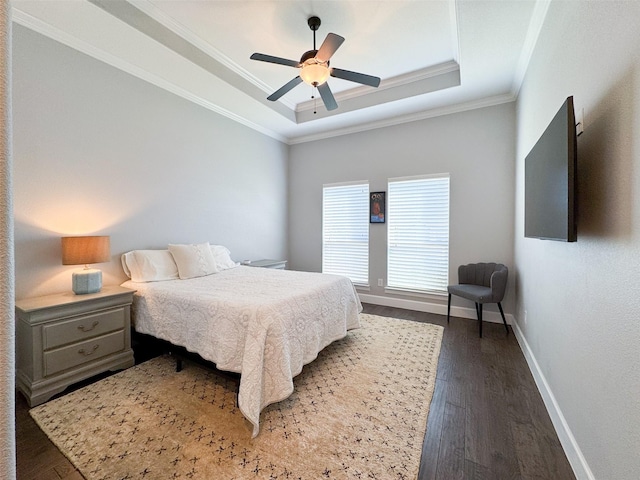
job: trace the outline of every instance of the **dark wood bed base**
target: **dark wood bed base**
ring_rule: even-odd
[[[240,378],[240,374],[217,369],[216,365],[197,354],[189,351],[183,347],[175,345],[165,340],[159,339],[150,335],[138,333],[132,328],[131,334],[134,353],[135,363],[137,364],[161,355],[168,354],[175,358],[176,362],[176,372],[180,372],[183,367],[183,360],[185,359],[201,365],[218,374],[229,379],[235,380],[237,385],[237,391],[239,388]]]

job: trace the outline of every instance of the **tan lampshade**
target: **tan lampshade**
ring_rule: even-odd
[[[110,258],[110,236],[81,236],[77,237],[62,237],[62,265],[83,265],[98,263],[108,262]]]

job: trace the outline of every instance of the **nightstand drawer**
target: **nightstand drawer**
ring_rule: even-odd
[[[125,335],[123,329],[103,336],[94,338],[89,340],[53,350],[45,352],[43,357],[44,363],[44,377],[52,375],[61,371],[81,365],[123,350],[125,349]]]
[[[112,331],[125,329],[125,313],[124,308],[118,308],[113,310],[77,317],[70,320],[43,326],[43,346],[44,350],[52,349],[57,347],[95,337]]]

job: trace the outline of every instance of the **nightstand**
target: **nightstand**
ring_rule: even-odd
[[[16,301],[16,386],[25,396],[31,407],[43,403],[72,384],[108,370],[124,369],[134,365],[134,358],[131,346],[130,313],[134,291],[118,286],[109,286],[94,294],[78,295],[71,292]]]
[[[243,265],[255,267],[269,268],[276,269],[285,269],[287,261],[285,260],[281,260],[261,259],[263,260],[258,260],[247,262],[243,262]]]

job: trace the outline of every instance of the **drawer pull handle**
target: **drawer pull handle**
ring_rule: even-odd
[[[93,322],[92,326],[88,328],[83,325],[79,325],[77,328],[81,331],[84,332],[88,332],[93,330],[100,323],[97,320]]]
[[[97,345],[94,345],[91,351],[87,352],[83,349],[81,349],[77,352],[80,354],[84,356],[88,356],[93,354],[99,347],[99,344],[95,344]]]

